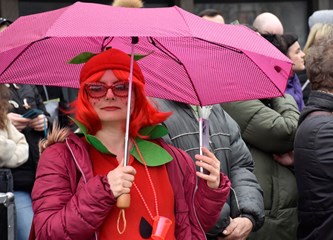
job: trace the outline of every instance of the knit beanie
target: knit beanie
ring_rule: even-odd
[[[325,23],[333,24],[333,10],[320,10],[316,11],[309,17],[308,22],[309,28],[312,28],[316,23],[320,23],[327,24]]]
[[[291,34],[275,35],[263,34],[262,36],[272,44],[284,54],[287,55],[288,50],[290,46],[294,44],[298,39],[297,35]]]
[[[98,54],[94,56],[85,63],[81,70],[80,77],[80,85],[86,81],[90,77],[94,74],[102,71],[111,70],[122,70],[130,73],[130,65],[131,59],[129,55],[115,48],[111,48]],[[140,68],[138,64],[134,60],[133,67],[133,75],[144,85],[144,78]]]
[[[282,35],[281,36],[284,41],[285,41],[287,49],[289,49],[289,47],[295,43],[298,39],[297,35],[293,34],[284,34]]]

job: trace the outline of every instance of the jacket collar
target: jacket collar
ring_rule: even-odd
[[[310,93],[307,105],[303,110],[301,113],[299,121],[300,124],[306,117],[306,116],[312,112],[317,111],[322,111],[333,112],[333,95],[326,93],[312,90]]]

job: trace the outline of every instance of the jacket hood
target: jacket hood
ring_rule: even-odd
[[[39,144],[39,150],[41,154],[47,147],[60,142],[64,142],[71,132],[72,131],[68,128],[60,128],[58,124],[53,124],[52,130],[49,132],[46,139],[42,139]]]
[[[81,140],[81,138],[74,133],[67,127],[61,128],[56,124],[54,124],[51,132],[48,133],[47,139],[43,139],[39,144],[40,153],[42,153],[45,149],[50,147],[52,145],[59,143],[65,144],[70,151],[74,160],[81,172],[84,177],[85,181],[87,181],[93,177],[92,166],[90,161],[86,161],[86,159],[89,159],[89,153],[87,152],[85,142]]]

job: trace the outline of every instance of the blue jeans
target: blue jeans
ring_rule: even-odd
[[[19,191],[14,191],[15,202],[16,212],[16,240],[28,240],[33,217],[32,202],[31,196],[29,192]]]

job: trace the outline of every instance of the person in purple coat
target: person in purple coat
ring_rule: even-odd
[[[285,93],[292,95],[296,102],[298,106],[298,110],[301,111],[304,107],[304,103],[301,83],[297,75],[297,73],[305,70],[305,64],[304,57],[305,59],[305,54],[302,50],[298,41],[298,37],[293,34],[271,35],[263,34],[262,36],[269,41],[284,54],[293,62],[292,71],[289,77]]]

